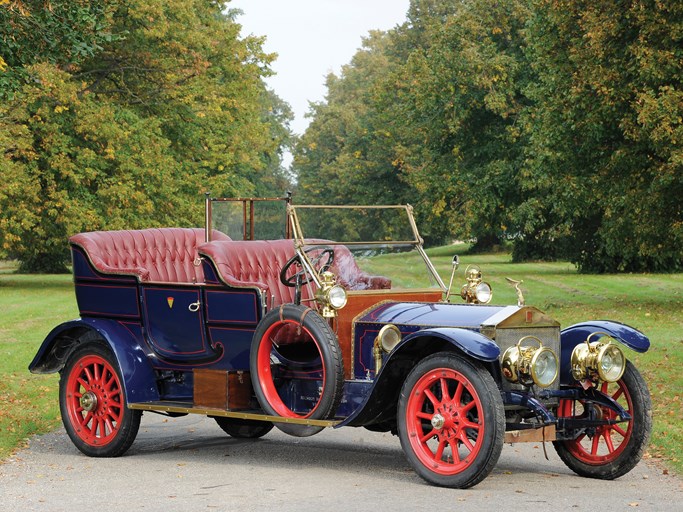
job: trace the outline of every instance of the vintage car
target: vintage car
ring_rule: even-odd
[[[614,480],[637,465],[649,440],[652,423],[650,395],[644,381],[621,347],[644,353],[650,340],[635,329],[614,321],[594,320],[565,327],[535,307],[525,305],[519,282],[515,282],[518,305],[490,306],[492,291],[478,266],[466,268],[466,283],[453,289],[458,260],[455,256],[449,286],[445,285],[425,251],[410,206],[369,207],[293,205],[290,197],[274,199],[216,199],[206,196],[204,229],[171,228],[81,233],[70,238],[75,288],[80,317],[59,325],[48,335],[29,367],[33,373],[60,372],[59,401],[64,426],[75,446],[87,456],[118,457],[134,443],[143,410],[175,417],[195,413],[212,417],[229,436],[258,439],[275,427],[293,436],[310,436],[325,428],[358,427],[396,434],[411,466],[425,480],[436,485],[467,489],[484,479],[496,464],[504,443],[551,441],[562,460],[577,474],[589,477]]]

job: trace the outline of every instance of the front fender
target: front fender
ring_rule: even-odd
[[[597,332],[604,332],[634,351],[642,353],[647,351],[650,346],[649,338],[635,328],[629,326],[618,322],[605,320],[598,320],[575,324],[566,328],[561,331],[561,356],[560,379],[561,383],[566,384],[574,382],[571,372],[571,354],[575,346],[586,341],[591,334]]]
[[[403,347],[420,339],[427,338],[433,338],[440,339],[447,342],[456,347],[472,358],[487,362],[491,362],[497,360],[500,354],[500,348],[490,339],[476,331],[459,328],[432,328],[418,331],[407,336],[396,348],[389,356],[394,357]]]
[[[478,332],[460,328],[434,328],[418,331],[405,337],[386,358],[365,399],[358,408],[336,427],[349,426],[360,426],[376,423],[394,415],[399,394],[404,381],[416,362],[432,354],[443,351],[459,351],[465,356],[488,363],[496,361],[500,353],[500,348],[491,340]]]
[[[62,369],[69,355],[87,333],[94,333],[106,343],[112,351],[116,359],[123,378],[126,397],[128,403],[155,401],[160,400],[154,372],[149,360],[142,348],[138,339],[131,329],[114,320],[86,318],[73,320],[62,324],[53,329],[46,337],[28,369],[33,373],[54,373]]]

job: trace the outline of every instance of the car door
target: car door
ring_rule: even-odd
[[[146,329],[146,338],[154,351],[163,359],[171,361],[186,362],[204,360],[215,355],[207,339],[203,316],[202,291],[201,286],[185,286],[145,285],[141,290],[145,325]]]

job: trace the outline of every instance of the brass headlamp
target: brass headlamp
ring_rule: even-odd
[[[347,302],[347,295],[345,289],[336,283],[335,275],[329,271],[324,271],[320,276],[321,287],[316,292],[316,300],[321,306],[320,314],[326,318],[333,318],[337,316],[337,311],[345,306]]]
[[[609,382],[617,382],[622,376],[626,366],[626,359],[624,353],[617,345],[612,343],[613,338],[604,332],[595,332],[588,336],[585,342],[575,346],[571,356],[571,369],[573,377],[579,381],[587,379]],[[590,342],[592,336],[602,336],[598,341]]]
[[[402,338],[402,335],[398,327],[392,324],[387,324],[381,328],[373,345],[373,355],[375,362],[375,372],[378,373],[382,365],[382,357],[383,353],[390,353],[400,342]]]
[[[490,302],[492,298],[492,287],[487,283],[482,281],[482,274],[480,268],[475,265],[469,265],[466,270],[466,276],[467,284],[464,285],[461,290],[461,296],[467,303],[482,304],[486,304]]]
[[[528,386],[535,384],[540,387],[548,387],[557,379],[559,366],[557,357],[551,349],[543,346],[542,342],[534,336],[525,336],[519,340],[517,344],[507,349],[502,358],[501,365],[503,376],[512,383],[518,383]],[[535,341],[539,346],[522,346],[526,340]]]

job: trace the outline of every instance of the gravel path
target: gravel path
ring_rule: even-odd
[[[477,511],[499,509],[511,510],[682,511],[683,479],[667,473],[652,461],[642,461],[632,472],[613,482],[579,478],[563,465],[549,444],[547,448],[549,460],[545,460],[541,443],[507,445],[494,472],[475,488],[460,491],[427,486],[407,465],[396,437],[352,428],[324,431],[310,438],[293,438],[274,430],[261,440],[249,441],[229,438],[210,419],[195,415],[175,419],[145,413],[137,440],[125,456],[115,459],[92,459],[79,454],[63,430],[34,438],[28,447],[0,464],[0,511],[187,511],[217,510],[234,511],[329,511],[359,509],[370,511],[437,510]]]

